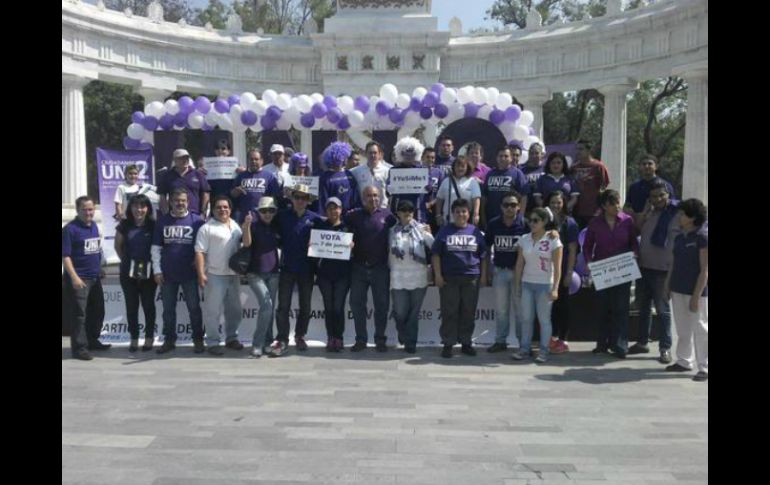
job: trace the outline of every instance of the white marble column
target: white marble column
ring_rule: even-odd
[[[236,130],[232,132],[232,155],[238,159],[240,165],[244,167],[248,166],[246,146],[246,136],[245,131],[240,131]],[[221,98],[226,100],[231,94],[241,94],[227,91],[221,91],[218,96]]]
[[[171,95],[172,91],[168,90],[161,89],[148,87],[140,87],[135,90],[139,94],[144,98],[144,106],[152,102],[158,101],[162,103]],[[149,142],[154,145],[154,133],[152,133]]]
[[[301,129],[300,132],[300,146],[298,150],[308,155],[309,162],[312,166],[313,161],[312,144],[312,129]]]
[[[682,198],[698,198],[708,205],[708,71],[707,69],[682,73],[688,84],[685,141]]]
[[[616,190],[620,193],[621,203],[624,203],[626,194],[627,146],[627,104],[626,95],[638,88],[638,83],[623,83],[600,87],[599,91],[604,95],[604,113],[602,135],[602,146],[601,159],[608,169],[610,180],[609,188]]]
[[[74,203],[76,198],[87,194],[86,138],[83,93],[83,87],[91,80],[84,78],[62,74],[62,216],[63,220],[67,220],[74,216]]]
[[[552,94],[548,92],[538,92],[534,93],[516,93],[516,99],[524,105],[524,110],[528,110],[532,112],[534,116],[534,120],[531,126],[535,130],[535,134],[542,142],[544,134],[543,131],[544,124],[543,115],[543,105],[552,98]]]

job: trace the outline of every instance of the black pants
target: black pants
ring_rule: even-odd
[[[569,321],[570,317],[569,310],[569,289],[560,284],[558,294],[558,299],[553,303],[551,316],[552,320],[553,330],[552,335],[561,340],[566,341],[569,328]]]
[[[140,280],[120,274],[120,284],[125,297],[126,307],[126,313],[130,338],[134,340],[139,338],[139,330],[138,313],[140,302],[145,316],[145,325],[144,332],[146,340],[154,338],[156,321],[156,314],[155,297],[157,285],[153,279]]]
[[[628,337],[630,298],[630,289],[631,283],[626,283],[602,290],[597,291],[599,311],[598,312],[599,330],[597,342],[597,347],[603,349],[610,349],[616,352],[625,354],[628,350]]]
[[[350,276],[342,277],[336,280],[327,279],[319,276],[317,280],[318,286],[323,298],[325,313],[325,321],[327,334],[328,338],[335,338],[342,339],[345,328],[345,303],[350,287]]]
[[[288,343],[289,339],[290,326],[289,315],[293,290],[296,283],[298,288],[299,304],[299,312],[296,319],[295,332],[295,337],[304,337],[308,330],[311,307],[311,301],[313,285],[313,274],[306,274],[294,273],[286,271],[281,271],[279,280],[278,307],[276,311],[276,321],[277,333],[276,340],[286,343]]]
[[[444,345],[454,345],[459,342],[464,345],[472,344],[472,337],[475,326],[475,315],[477,307],[479,292],[479,276],[444,276],[446,283],[440,290],[441,322],[440,335]]]
[[[69,277],[65,275],[64,279],[66,300],[64,308],[68,308],[72,319],[71,349],[73,353],[88,346],[88,344],[98,341],[105,315],[104,297],[101,279],[81,279],[87,285],[81,289],[75,289]]]

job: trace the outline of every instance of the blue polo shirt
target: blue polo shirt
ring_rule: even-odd
[[[674,257],[673,262],[670,284],[670,291],[686,295],[692,295],[694,291],[701,268],[699,254],[701,249],[708,248],[708,231],[701,228],[686,234],[679,234],[676,238],[674,243],[673,252]],[[700,296],[708,297],[708,286],[707,284]]]
[[[281,269],[292,273],[309,274],[313,272],[313,262],[307,255],[311,229],[316,221],[320,221],[321,217],[314,212],[307,210],[299,217],[293,209],[286,209],[277,213],[276,220],[282,249],[281,260]]]
[[[100,275],[102,241],[99,232],[97,224],[93,222],[89,225],[87,225],[77,217],[65,225],[62,229],[62,258],[66,257],[70,257],[76,274],[82,279],[98,279]],[[64,273],[68,278],[68,273]]]

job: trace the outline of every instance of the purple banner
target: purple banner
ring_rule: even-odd
[[[568,166],[572,166],[576,159],[577,153],[576,143],[559,144],[547,145],[545,148],[546,156],[551,153],[555,152],[559,152],[563,153],[566,157]]]
[[[153,156],[152,149],[142,150],[112,150],[97,148],[97,173],[104,239],[104,253],[109,263],[118,261],[114,248],[115,229],[117,224],[115,217],[115,206],[114,199],[116,191],[119,185],[125,182],[125,168],[130,165],[136,165],[139,170],[139,178],[137,183],[141,184],[152,183],[153,177]]]

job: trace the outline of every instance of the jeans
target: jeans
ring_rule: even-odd
[[[427,287],[409,290],[403,289],[392,289],[393,311],[399,341],[403,342],[405,346],[410,347],[416,346],[419,328],[419,313],[421,309],[423,301],[427,291]]]
[[[190,323],[192,327],[192,336],[193,340],[202,340],[204,336],[200,298],[198,287],[198,283],[196,279],[193,279],[181,282],[175,282],[165,281],[161,287],[161,295],[163,306],[163,331],[164,339],[168,339],[171,343],[177,340],[176,323],[177,325],[176,313],[177,299],[180,286],[182,289],[186,305],[190,318]]]
[[[273,318],[277,297],[279,281],[279,273],[250,273],[246,276],[250,287],[255,294],[259,304],[259,312],[257,318],[255,330],[252,341],[252,347],[259,348],[268,345],[272,342],[273,333],[272,328]]]
[[[552,334],[556,336],[562,341],[566,341],[569,329],[570,318],[569,305],[569,288],[563,286],[563,284],[559,284],[558,299],[553,303],[552,310],[552,322],[553,330]]]
[[[85,348],[91,343],[98,340],[101,330],[105,315],[103,287],[100,279],[81,279],[86,284],[85,288],[75,289],[69,277],[64,274],[65,296],[69,300],[65,302],[65,307],[70,309],[72,318],[71,349],[73,353]]]
[[[649,341],[652,322],[651,304],[654,303],[657,315],[658,325],[659,351],[670,349],[672,345],[671,322],[671,310],[669,301],[665,299],[663,293],[667,272],[644,268],[640,268],[642,278],[636,281],[636,297],[639,307],[639,330],[638,343],[646,345]]]
[[[598,316],[599,328],[597,346],[601,350],[610,349],[621,354],[627,353],[628,347],[628,337],[630,297],[630,290],[631,282],[597,291],[599,312]]]
[[[297,285],[299,296],[299,313],[296,319],[295,332],[295,338],[305,336],[309,325],[313,284],[313,275],[309,273],[294,273],[286,271],[281,271],[279,278],[278,307],[276,312],[277,340],[287,344],[289,340],[290,325],[289,316],[292,295],[295,284]]]
[[[318,276],[317,283],[323,299],[325,314],[325,324],[328,338],[342,339],[345,328],[345,303],[351,284],[350,276],[345,276],[335,280],[330,279]]]
[[[552,331],[551,316],[552,302],[549,297],[552,285],[550,284],[543,284],[522,282],[521,295],[522,330],[521,351],[527,354],[531,349],[532,339],[533,335],[535,315],[536,313],[540,326],[540,355],[544,357],[548,355],[549,345]]]
[[[448,275],[443,277],[446,283],[439,291],[440,295],[441,317],[440,336],[444,345],[454,345],[459,342],[463,345],[470,345],[475,327],[475,315],[477,307],[479,292],[479,276],[458,276]]]
[[[371,285],[374,307],[375,343],[386,343],[387,338],[385,334],[387,322],[390,299],[389,287],[390,283],[390,272],[387,264],[373,267],[367,267],[353,262],[351,274],[351,288],[349,301],[355,324],[356,342],[368,342],[367,321],[367,312],[366,307],[368,290]]]
[[[240,286],[240,275],[221,275],[207,274],[207,283],[204,289],[204,300],[203,307],[205,314],[206,342],[207,346],[216,346],[220,344],[221,338],[219,325],[220,315],[224,312],[225,322],[225,342],[238,341],[238,330],[242,317],[242,307],[239,296]]]
[[[495,294],[495,304],[496,330],[495,343],[506,343],[512,327],[514,328],[513,336],[511,340],[513,347],[519,347],[519,342],[516,330],[516,323],[520,318],[518,314],[519,312],[520,303],[513,290],[514,284],[514,273],[512,269],[494,267],[493,286]]]
[[[120,284],[124,294],[126,305],[126,315],[130,337],[133,341],[139,338],[139,331],[138,314],[140,302],[145,316],[145,339],[153,339],[155,334],[156,314],[155,297],[157,286],[153,278],[142,280],[136,279],[120,274]]]

